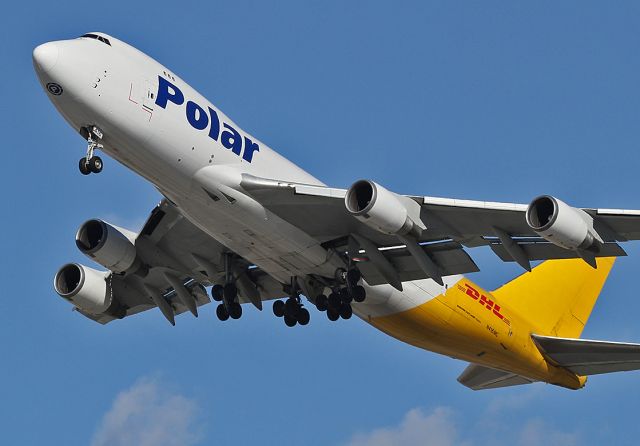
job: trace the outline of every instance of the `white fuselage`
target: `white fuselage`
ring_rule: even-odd
[[[216,240],[283,283],[288,283],[291,277],[315,274],[331,277],[341,264],[314,238],[270,212],[240,188],[241,175],[245,173],[259,177],[322,186],[320,181],[242,130],[205,98],[165,67],[136,49],[110,36],[94,33],[109,39],[109,45],[92,37],[46,43],[34,51],[35,66],[41,81],[58,110],[75,129],[96,126],[103,131],[104,152],[153,183],[161,193],[175,204],[185,217]],[[442,293],[443,288],[430,279],[405,284],[403,294],[387,285],[368,288],[366,303],[354,305],[355,312],[364,318],[393,313],[416,306]],[[50,84],[61,86],[62,94],[51,94]],[[458,281],[457,276],[445,280],[446,285]]]

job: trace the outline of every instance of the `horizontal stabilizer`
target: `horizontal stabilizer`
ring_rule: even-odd
[[[457,379],[461,384],[473,390],[493,389],[496,388],[527,384],[534,382],[533,380],[511,373],[475,364],[470,364]]]
[[[564,367],[577,374],[584,376],[623,371],[640,370],[640,344],[624,343],[613,342],[540,336],[533,334],[532,338],[543,355],[557,365]]]

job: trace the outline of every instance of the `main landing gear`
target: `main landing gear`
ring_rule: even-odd
[[[88,175],[91,173],[100,173],[103,168],[103,164],[102,159],[98,156],[94,155],[94,151],[97,149],[102,149],[103,145],[97,141],[102,140],[103,134],[102,132],[98,127],[94,126],[90,130],[83,128],[80,133],[85,136],[88,144],[86,156],[79,160],[79,170],[84,175]]]
[[[344,270],[338,270],[339,281],[346,285],[333,288],[328,297],[323,294],[316,297],[315,302],[316,308],[320,311],[326,311],[328,319],[332,321],[336,321],[341,318],[344,319],[349,319],[353,316],[352,302],[363,302],[366,297],[366,292],[363,286],[358,285],[361,278],[361,273],[355,268],[346,271]],[[292,280],[292,284],[289,288],[290,296],[286,301],[280,300],[275,301],[273,305],[273,311],[276,316],[284,318],[285,325],[292,327],[297,324],[308,325],[310,317],[308,310],[303,307],[294,280]]]
[[[236,285],[230,282],[223,286],[217,284],[212,287],[211,294],[214,301],[220,302],[216,309],[216,314],[219,320],[224,321],[228,320],[229,318],[238,319],[242,316],[242,305],[237,301],[238,293]]]
[[[287,326],[292,327],[298,324],[303,325],[303,326],[308,324],[310,320],[310,314],[308,310],[302,306],[302,304],[300,296],[291,296],[286,301],[280,300],[276,300],[273,305],[273,312],[278,317],[282,317]]]
[[[308,310],[303,307],[301,298],[298,289],[297,281],[295,277],[292,277],[291,284],[286,288],[291,296],[286,301],[280,300],[276,300],[273,305],[273,312],[278,317],[282,317],[287,326],[292,327],[297,324],[306,325],[310,322],[310,314]]]
[[[211,294],[214,301],[221,302],[216,309],[216,314],[219,320],[224,321],[228,320],[229,318],[238,319],[242,316],[242,307],[238,300],[238,291],[232,272],[232,265],[234,260],[232,254],[224,254],[225,270],[225,284],[224,286],[217,284],[212,287]]]
[[[344,273],[346,286],[341,288],[334,288],[329,296],[321,295],[316,298],[316,306],[319,311],[326,311],[328,320],[336,321],[340,318],[347,319],[351,318],[353,311],[351,304],[354,301],[359,303],[364,301],[366,297],[366,292],[363,286],[357,284],[361,278],[360,271],[354,268]]]

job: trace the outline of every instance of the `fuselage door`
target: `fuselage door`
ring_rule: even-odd
[[[148,111],[152,113],[154,108],[157,90],[157,84],[151,81],[147,80],[144,82],[145,86],[143,100],[143,107]]]

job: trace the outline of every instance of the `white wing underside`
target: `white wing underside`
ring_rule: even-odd
[[[344,206],[345,189],[306,185],[258,178],[244,174],[241,187],[251,196],[276,215],[317,239],[326,248],[344,252],[355,238],[361,237],[371,242],[371,247],[381,254],[387,270],[393,270],[394,281],[377,265],[365,256],[359,267],[368,283],[372,285],[387,283],[395,284],[429,277],[406,246],[399,244],[397,237],[376,231],[349,215]],[[530,260],[539,260],[576,257],[576,252],[564,249],[545,241],[530,229],[525,220],[526,205],[417,196],[411,196],[420,206],[420,217],[427,227],[419,241],[420,247],[437,267],[439,277],[479,271],[463,247],[489,246],[502,261],[515,261],[496,234],[496,228],[511,236]],[[224,274],[222,255],[229,250],[183,217],[175,206],[165,200],[152,213],[135,243],[141,259],[150,269],[144,284],[154,287],[169,300],[176,314],[186,311],[164,277],[166,271],[180,272],[183,283],[188,287],[218,283]],[[594,219],[594,227],[605,242],[597,256],[621,256],[626,254],[616,242],[640,239],[640,211],[601,209],[585,209]],[[284,296],[282,284],[248,262],[240,258],[239,270],[257,290],[258,294],[240,291],[241,303],[251,301],[258,307],[261,301]],[[126,316],[156,307],[136,279],[129,276],[112,275],[110,279],[114,291],[127,309]],[[213,273],[204,271],[194,259],[194,255],[205,259],[216,267]],[[198,306],[208,303],[209,299],[204,292],[195,292]],[[115,318],[105,315],[98,316],[82,313],[99,322],[106,323]]]

